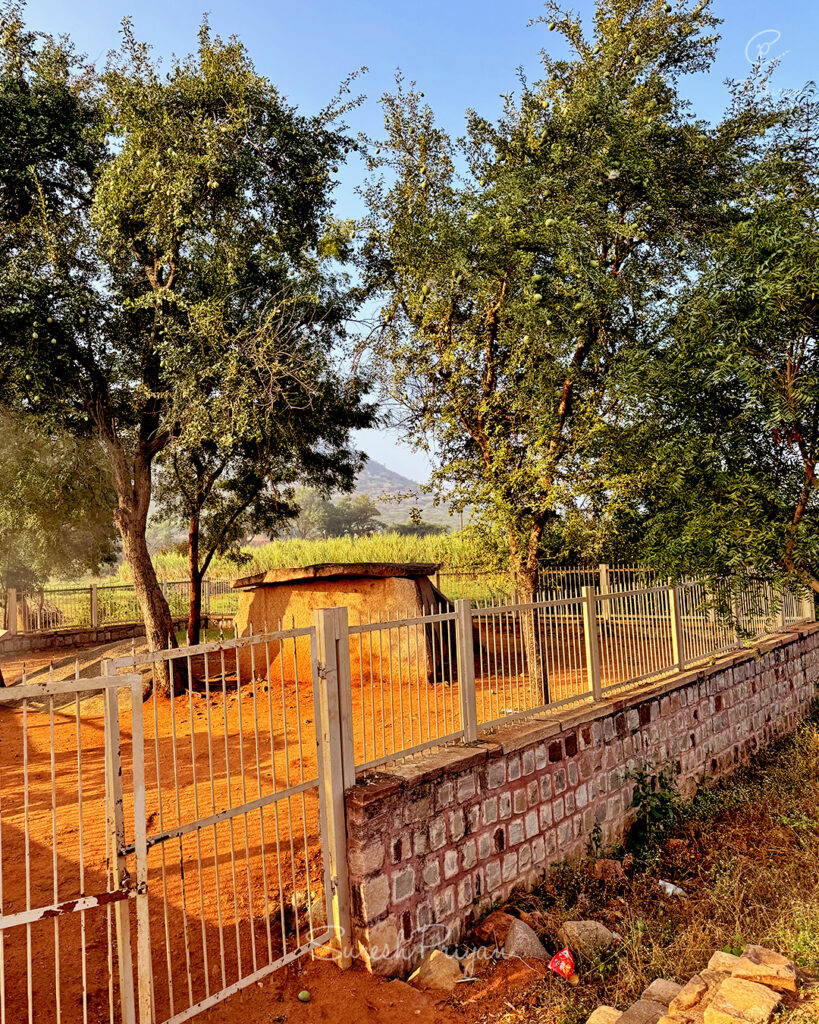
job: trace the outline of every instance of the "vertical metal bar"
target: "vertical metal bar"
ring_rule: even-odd
[[[477,742],[477,711],[471,601],[463,599],[455,601],[456,613],[455,626],[456,632],[457,660],[461,722],[464,742]]]
[[[286,953],[286,932],[284,912],[284,890],[281,866],[281,854],[279,804],[277,800],[273,805],[275,832],[276,854],[276,864],[278,884],[280,925],[282,941],[282,953]],[[270,665],[269,643],[265,642],[266,677],[268,681],[267,691],[268,697],[268,722],[270,746],[270,772],[272,785],[274,793],[278,791],[275,758],[275,735],[272,704],[272,679]],[[279,639],[280,649],[280,661],[282,656],[281,643]]]
[[[212,813],[216,814],[215,774],[214,769],[213,744],[213,727],[211,709],[211,697],[209,667],[210,658],[206,654],[204,661],[206,716],[208,752],[208,774],[210,786],[211,804]],[[224,931],[222,912],[221,890],[219,870],[219,849],[217,824],[212,825],[213,839],[213,856],[220,955],[221,977],[222,988],[226,987],[226,977]]]
[[[602,596],[611,593],[609,566],[607,563],[600,563],[598,567],[599,579],[599,592]],[[610,611],[610,603],[607,601],[602,601],[600,605],[600,618],[604,620],[608,619]]]
[[[80,694],[77,690],[75,704],[76,739],[77,751],[78,833],[79,875],[80,892],[85,892],[85,874],[84,851],[82,766],[82,747],[80,705]],[[88,1010],[87,990],[86,925],[85,910],[80,912],[81,932],[81,954],[83,1005],[83,1023],[87,1024]]]
[[[188,990],[189,1006],[194,1002],[193,996],[190,952],[188,930],[187,889],[185,870],[185,859],[183,847],[183,838],[180,834],[177,841],[179,860],[179,874],[182,905],[182,919],[184,943],[187,986]],[[170,696],[171,736],[171,743],[173,778],[177,825],[182,825],[181,803],[179,779],[176,721],[176,703],[172,692]],[[176,669],[173,661],[169,657],[167,664],[169,674],[173,680]]]
[[[174,1015],[175,1000],[171,951],[170,929],[168,909],[169,902],[168,897],[166,851],[166,843],[159,843],[162,886],[162,900],[165,942],[165,961],[169,1004],[171,1016]],[[163,790],[160,765],[159,734],[160,736],[158,709],[157,687],[153,685],[152,690],[152,700],[154,735],[154,758],[156,789],[156,796],[158,807],[159,829],[163,833],[165,828],[164,819]]]
[[[283,715],[284,763],[285,788],[289,788],[291,784],[290,773],[290,758],[288,750],[288,729],[284,667],[284,651],[283,642],[280,637],[279,642],[282,710]],[[297,883],[295,867],[295,853],[292,822],[292,798],[288,796],[287,801],[288,824],[287,837],[289,842],[292,891],[294,895],[297,888]],[[299,924],[297,909],[294,903],[294,910],[296,941],[297,946],[301,944]],[[297,663],[297,654],[294,640],[294,663]]]
[[[264,908],[264,921],[267,939],[268,953],[268,963],[273,961],[270,920],[269,889],[267,875],[267,849],[264,820],[264,809],[259,807],[260,848],[262,872],[262,884]],[[250,644],[251,662],[251,679],[254,721],[254,736],[255,748],[257,797],[262,798],[261,763],[261,750],[259,730],[259,713],[257,693],[257,674],[255,662],[255,644]],[[203,913],[203,932],[204,930],[204,911]]]
[[[195,835],[197,855],[197,863],[203,956],[205,989],[206,997],[210,995],[209,972],[209,963],[204,900],[204,888],[202,866],[201,830],[197,829]],[[193,690],[192,661],[190,656],[186,657],[188,681],[188,702],[191,755],[192,786],[195,818],[200,819],[198,797],[198,786],[196,768],[196,759],[195,726],[193,710]],[[206,652],[203,660],[207,659]]]
[[[135,858],[137,938],[138,988],[138,1002],[139,1024],[153,1024],[153,972],[151,956],[150,917],[148,888],[147,833],[146,804],[144,729],[142,694],[142,681],[140,676],[131,676],[131,715]]]
[[[50,696],[49,701],[50,772],[51,817],[52,821],[52,880],[53,888],[52,893],[54,905],[59,902],[58,871],[58,832],[57,809],[56,769],[54,706],[54,697]],[[55,979],[55,1004],[57,1024],[62,1021],[61,989],[60,982],[60,938],[59,915],[54,917]]]
[[[336,638],[337,620],[332,610],[325,609],[314,612],[315,642],[312,670],[319,698],[317,730],[320,790],[320,803],[322,808],[327,842],[327,856],[332,895],[331,908],[334,926],[341,945],[339,967],[346,968],[351,966],[351,923],[346,841],[346,812],[343,780],[344,774],[342,745],[340,741],[341,717],[339,702],[338,672]]]
[[[28,726],[27,722],[28,706],[28,700],[23,700],[22,717],[23,767],[24,854],[25,862],[24,870],[25,880],[25,906],[27,910],[31,908],[31,874],[29,820],[29,788],[28,765]],[[33,980],[32,957],[32,940],[31,923],[26,923],[26,967],[28,1014],[29,1024],[33,1024]],[[85,952],[83,943],[83,961]]]
[[[602,697],[602,689],[601,685],[596,606],[596,597],[594,588],[584,586],[582,590],[585,645],[588,679],[588,688],[592,691],[594,701],[599,701]]]
[[[236,943],[237,963],[237,980],[243,976],[238,889],[236,870],[234,822],[233,817],[229,817],[227,822],[230,841],[230,858],[234,915],[234,927]],[[233,809],[232,781],[230,767],[227,691],[224,649],[220,647],[220,659],[222,706],[224,725],[224,745],[225,773],[227,793],[227,803],[229,808]],[[236,699],[242,699],[239,693]]]
[[[685,660],[683,627],[680,598],[680,587],[673,586],[668,589],[668,597],[671,615],[671,632],[672,658],[674,666],[682,672],[685,667]]]
[[[250,858],[250,847],[248,815],[246,811],[242,816],[244,828],[245,860],[248,897],[249,929],[251,942],[251,958],[253,973],[258,969],[257,960],[255,928],[255,918],[253,904],[253,891]],[[238,654],[238,648],[234,648],[236,677],[239,748],[239,766],[241,801],[243,805],[247,804],[247,791],[245,761],[244,751],[245,741],[242,705],[240,666]],[[298,684],[295,691],[298,695]]]
[[[108,831],[111,847],[112,884],[117,888],[127,883],[128,875],[125,856],[122,851],[125,845],[125,829],[123,803],[121,747],[117,691],[115,687],[107,687],[104,692],[104,734],[108,805]],[[121,1008],[123,1024],[135,1024],[136,1017],[129,910],[127,901],[118,901],[114,908]],[[101,669],[103,676],[109,676],[108,661],[102,661]]]

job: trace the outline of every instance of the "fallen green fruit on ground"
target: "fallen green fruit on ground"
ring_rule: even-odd
[[[303,1002],[310,1002],[310,993],[306,990],[301,990],[298,995],[298,999]]]

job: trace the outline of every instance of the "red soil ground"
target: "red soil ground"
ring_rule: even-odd
[[[324,930],[324,877],[318,818],[317,772],[312,680],[269,679],[236,688],[232,651],[208,655],[206,692],[189,692],[172,701],[154,695],[142,707],[144,717],[147,829],[150,837],[304,783],[305,791],[151,846],[148,857],[153,974],[159,1022],[301,946],[309,937],[308,910],[317,935]],[[109,891],[102,700],[97,696],[77,702],[31,702],[28,709],[0,707],[0,912],[6,914]],[[116,1021],[117,968],[111,906],[8,929],[0,947],[0,996],[8,1022],[25,1021],[33,1005],[37,1024],[65,1021]],[[355,969],[340,983],[336,967],[307,960],[281,970],[200,1019],[230,1022],[292,1020],[444,1021],[457,1019],[427,1000]],[[409,678],[387,667],[353,680],[353,728],[358,763],[459,728],[457,685],[447,681],[430,684],[425,670]],[[519,632],[495,629],[490,646],[487,632],[476,657],[479,697],[487,696],[485,717],[540,702],[525,674]],[[126,843],[134,841],[131,703],[127,695],[119,703]],[[580,649],[578,633],[555,636],[545,659],[567,670],[549,674],[555,698],[579,691],[584,673],[559,655],[565,645]],[[8,686],[19,681],[24,661],[29,677],[51,658],[28,654],[1,664]],[[292,1003],[293,987],[316,987],[311,1004]],[[201,687],[206,668],[200,657],[188,666]],[[130,901],[131,932],[136,935],[134,901]],[[130,854],[126,864],[133,877],[136,859]],[[359,652],[356,669],[371,662]],[[372,1007],[370,1017],[360,1015],[358,1007]]]

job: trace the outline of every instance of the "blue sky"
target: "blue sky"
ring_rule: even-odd
[[[398,66],[407,79],[416,80],[441,123],[456,134],[462,129],[464,110],[471,106],[490,116],[500,111],[500,93],[516,88],[516,68],[522,66],[532,80],[538,77],[540,49],[558,42],[543,26],[527,26],[542,10],[536,0],[419,0],[397,3],[386,0],[359,0],[286,3],[281,0],[209,0],[141,1],[117,0],[29,0],[27,19],[31,27],[70,35],[93,62],[101,62],[117,44],[121,17],[131,15],[137,36],[152,44],[158,57],[193,50],[202,13],[207,10],[213,30],[223,35],[237,34],[246,44],[259,72],[269,76],[292,102],[309,112],[324,106],[347,74],[365,64],[369,70],[356,85],[368,98],[349,118],[351,128],[375,135],[382,125],[377,98],[391,87]],[[749,67],[747,53],[755,54],[759,45],[770,47],[768,57],[781,56],[781,65],[772,87],[789,90],[819,76],[819,4],[814,0],[715,0],[714,11],[723,21],[719,58],[711,74],[687,81],[683,87],[701,117],[718,118],[726,102],[725,78],[743,78]],[[374,458],[415,479],[424,480],[429,472],[425,455],[411,452],[392,431],[364,431],[359,443]],[[340,170],[337,203],[339,216],[355,216],[361,208],[354,190],[365,172],[355,158]],[[572,6],[588,21],[593,7],[592,0],[574,0]]]

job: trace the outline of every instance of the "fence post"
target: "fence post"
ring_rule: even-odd
[[[17,619],[17,592],[15,588],[10,588],[7,590],[6,613],[6,630],[10,636],[16,635],[18,630]]]
[[[98,627],[98,592],[96,584],[90,584],[90,607],[91,627]]]
[[[341,611],[346,628],[346,609],[317,609],[314,613],[315,631],[311,646],[314,687],[316,697],[320,790],[320,803],[325,827],[327,868],[331,891],[330,896],[332,919],[340,946],[339,966],[344,969],[352,965],[352,938],[346,833],[345,760],[342,732],[348,730],[351,742],[352,721],[349,716],[345,724],[339,700],[340,692],[339,682],[345,673],[339,671],[339,650],[338,635],[342,620],[336,613]],[[342,652],[342,660],[347,662],[347,678],[349,682],[349,643],[346,652]]]
[[[478,730],[476,696],[473,634],[471,600],[460,599],[455,602],[456,617],[455,621],[460,709],[464,743],[476,742]]]
[[[610,593],[610,588],[609,567],[608,563],[600,563],[598,567],[599,571],[599,593],[602,595]],[[601,601],[600,606],[600,619],[608,620],[610,616],[611,606],[611,601]]]
[[[683,671],[685,667],[684,639],[680,599],[680,588],[676,586],[668,587],[671,628],[672,655],[673,661],[679,671]]]
[[[340,606],[332,609],[335,624],[334,628],[340,715],[340,731],[342,750],[342,776],[345,790],[355,785],[355,762],[350,650],[348,614],[347,606]]]
[[[602,689],[600,669],[596,604],[596,595],[594,587],[584,586],[582,590],[585,649],[588,678],[594,701],[602,700]]]
[[[205,614],[210,617],[211,606],[211,592],[210,581],[206,579],[204,582],[204,596]]]

